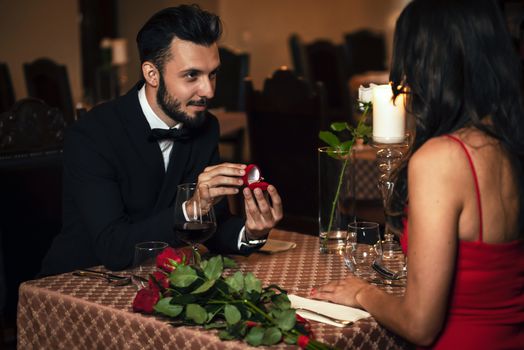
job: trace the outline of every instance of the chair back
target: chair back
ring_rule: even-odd
[[[64,131],[66,126],[62,112],[56,108],[48,106],[44,101],[33,98],[25,98],[15,103],[11,110],[0,114],[0,159],[17,157],[52,151],[58,151],[62,149],[64,135]]]
[[[305,78],[306,82],[310,82],[311,80],[309,73],[310,71],[307,60],[306,56],[305,47],[299,35],[295,33],[289,37],[288,42],[295,73],[296,75]]]
[[[0,63],[0,113],[4,112],[10,109],[15,102],[15,98],[14,91],[11,78],[8,67],[6,63]]]
[[[314,86],[318,82],[322,82],[325,88],[327,103],[327,112],[329,123],[336,121],[349,121],[351,114],[351,105],[347,77],[347,73],[344,62],[344,50],[342,46],[334,44],[327,40],[317,40],[305,46],[306,63],[304,67],[309,70],[305,77],[308,77],[310,86]]]
[[[219,72],[217,77],[217,81],[214,98],[210,102],[210,108],[218,108],[222,107],[229,111],[245,111],[245,89],[244,80],[249,74],[249,54],[245,53],[236,53],[224,47],[220,47],[219,52],[221,64]]]
[[[376,33],[366,29],[362,29],[345,35],[344,37],[346,52],[346,58],[349,76],[351,76],[369,71],[382,71],[386,69],[386,47],[384,35],[383,33]]]
[[[29,63],[25,63],[23,67],[28,96],[40,99],[47,103],[49,106],[58,108],[63,114],[66,122],[71,123],[75,120],[71,91],[66,66],[58,64],[47,58],[41,58]]]
[[[52,241],[61,228],[62,198],[62,147],[65,124],[62,112],[57,108],[49,106],[41,100],[33,98],[25,98],[15,103],[11,110],[0,114],[0,191],[1,195],[0,208],[0,226],[5,277],[5,315],[7,319],[15,319],[19,284],[24,281],[35,278],[40,269],[40,264]],[[21,254],[31,258],[24,259]]]
[[[311,219],[316,222],[318,215],[318,177],[317,148],[319,144],[318,134],[320,129],[320,123],[325,113],[325,103],[323,91],[320,87],[314,90],[303,79],[296,76],[292,71],[283,68],[276,71],[273,76],[265,81],[263,91],[255,91],[251,81],[246,82],[246,109],[248,120],[248,131],[252,163],[259,166],[264,177],[268,182],[275,185],[282,197],[285,216],[290,217]]]

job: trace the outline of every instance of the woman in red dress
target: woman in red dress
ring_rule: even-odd
[[[408,244],[408,275],[405,295],[401,297],[392,296],[356,277],[332,282],[313,290],[312,297],[366,309],[382,325],[417,345],[443,349],[524,349],[524,116],[521,91],[521,66],[507,31],[497,2],[489,0],[413,0],[397,20],[391,74],[392,86],[405,88],[393,92],[407,91],[407,108],[418,121],[413,154],[408,162],[407,173],[400,181],[408,184],[403,206],[409,204],[403,242]]]

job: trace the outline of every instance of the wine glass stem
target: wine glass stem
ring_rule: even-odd
[[[192,247],[192,264],[197,265],[197,266],[200,265],[201,259],[201,257],[198,251],[198,246],[195,244],[193,244]]]

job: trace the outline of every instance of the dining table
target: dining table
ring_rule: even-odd
[[[197,326],[173,326],[166,317],[154,314],[133,313],[132,302],[139,288],[134,284],[123,286],[114,286],[103,280],[78,277],[71,272],[23,282],[20,287],[17,320],[17,345],[19,349],[251,349],[247,343],[237,340],[228,341],[220,340],[215,330],[206,330]],[[260,251],[247,256],[229,256],[236,261],[238,269],[244,273],[251,272],[265,285],[276,284],[291,294],[307,297],[312,287],[324,284],[332,280],[341,279],[351,273],[345,266],[342,255],[319,253],[319,237],[274,228],[269,235],[269,241],[294,243],[293,248],[282,251]],[[409,348],[409,343],[386,329],[371,316],[359,320],[343,328],[312,321],[311,326],[315,339],[338,349],[400,349]],[[401,296],[404,292],[404,287],[385,285],[379,286],[389,293]],[[271,348],[286,349],[297,349],[296,345],[280,343]],[[124,270],[112,273],[124,275],[132,272]],[[102,266],[93,269],[107,271]]]

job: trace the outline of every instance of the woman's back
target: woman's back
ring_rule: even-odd
[[[455,181],[450,188],[452,193],[442,193],[443,198],[458,198],[459,202],[457,215],[458,225],[457,236],[458,240],[454,272],[449,299],[449,307],[444,328],[435,345],[436,349],[459,348],[517,348],[523,344],[524,296],[522,289],[524,285],[524,242],[519,224],[520,201],[516,170],[511,159],[496,140],[477,130],[471,129],[463,129],[454,134],[432,139],[418,151],[414,158],[425,156],[427,161],[431,161],[432,152],[436,162],[443,162],[442,167],[455,174]],[[448,162],[441,161],[446,158],[447,154]]]
[[[465,201],[463,210],[459,218],[458,234],[461,241],[475,241],[479,239],[481,224],[482,226],[482,243],[499,243],[510,242],[524,237],[524,228],[519,226],[519,215],[522,215],[519,182],[515,160],[504,150],[499,141],[478,130],[469,128],[460,130],[453,135],[462,142],[471,158],[473,166],[472,170],[465,152],[455,142],[448,138],[444,142],[450,143],[453,160],[450,164],[457,169],[458,190],[463,189]],[[475,174],[478,180],[481,214],[479,210],[474,180]]]

